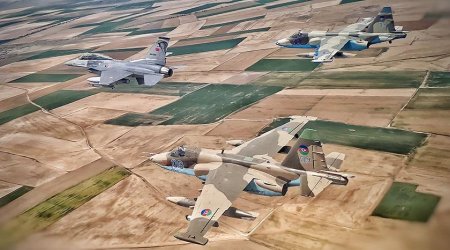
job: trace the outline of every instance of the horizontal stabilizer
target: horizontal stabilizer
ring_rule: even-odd
[[[318,176],[313,175],[309,173],[305,174],[307,175],[301,175],[300,180],[300,193],[302,196],[313,197],[317,196],[320,193],[329,185],[333,182],[332,181],[324,177]]]
[[[148,86],[152,86],[156,84],[162,79],[163,79],[164,75],[160,74],[148,74],[144,75],[144,85]]]
[[[339,170],[345,158],[345,154],[337,152],[330,152],[326,157],[326,162],[329,169],[335,171]]]

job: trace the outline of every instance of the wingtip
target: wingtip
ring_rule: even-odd
[[[208,239],[202,236],[198,235],[197,236],[189,234],[186,232],[178,232],[173,236],[176,238],[180,240],[202,245],[206,245],[208,243]]]

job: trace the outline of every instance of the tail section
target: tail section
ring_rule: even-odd
[[[324,153],[323,152],[321,143],[318,138],[317,131],[310,129],[305,129],[302,133],[299,138],[295,144],[291,149],[285,159],[282,163],[282,167],[283,166],[290,168],[317,172],[324,170],[330,170],[327,165]]]
[[[168,44],[170,38],[164,37],[159,37],[156,43],[151,47],[147,56],[147,60],[151,60],[156,64],[162,66],[166,65],[166,55]]]
[[[333,171],[338,171],[340,168],[345,158],[345,154],[337,152],[332,152],[326,156],[326,163],[329,169]]]
[[[383,8],[374,19],[368,26],[366,32],[371,33],[393,33],[396,31],[393,16],[391,7],[383,7]]]

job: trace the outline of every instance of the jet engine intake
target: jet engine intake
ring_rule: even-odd
[[[261,180],[254,180],[255,184],[262,188],[269,190],[273,192],[281,193],[284,196],[286,194],[288,187],[288,185],[286,184],[281,185],[277,184],[267,183]]]
[[[166,77],[171,77],[173,74],[173,69],[166,67],[161,67],[160,69],[160,73],[164,75]]]

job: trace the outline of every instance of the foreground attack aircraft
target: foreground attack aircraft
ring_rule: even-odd
[[[128,77],[135,77],[139,85],[153,86],[165,77],[169,77],[173,75],[173,70],[165,66],[166,62],[166,54],[169,38],[164,37],[160,37],[157,41],[150,49],[146,58],[130,61],[115,60],[110,57],[101,54],[91,53],[85,54],[76,59],[66,62],[65,65],[88,68],[91,72],[99,74],[101,77],[92,77],[87,80],[94,86],[104,86],[113,88],[115,82],[129,83]]]
[[[204,236],[212,226],[218,226],[218,219],[223,214],[235,217],[249,218],[254,217],[252,213],[236,210],[230,207],[242,190],[260,195],[275,196],[285,195],[290,186],[300,186],[300,193],[305,196],[316,196],[326,187],[330,184],[347,185],[349,175],[337,172],[346,155],[334,152],[325,157],[320,143],[317,139],[316,130],[303,129],[300,137],[292,147],[286,146],[300,131],[308,121],[317,119],[313,117],[294,117],[291,121],[260,136],[242,144],[230,150],[223,151],[183,147],[179,147],[169,152],[154,155],[149,159],[167,170],[197,177],[205,181],[201,194],[196,200],[190,200],[183,197],[168,197],[169,201],[187,207],[193,207],[192,215],[186,217],[190,222],[186,232],[176,233],[175,238],[199,244],[206,244],[208,240]],[[288,152],[284,161],[280,163],[272,158],[280,152]]]
[[[342,51],[359,51],[369,48],[370,45],[388,41],[390,44],[393,40],[407,37],[406,31],[402,31],[402,27],[395,27],[391,7],[384,7],[376,17],[372,18],[363,18],[362,21],[348,26],[339,32],[313,31],[308,33],[300,31],[286,39],[282,39],[276,42],[277,45],[289,48],[311,48],[316,49],[314,53],[299,54],[302,56],[313,58],[313,62],[331,62],[335,55],[343,56]]]

